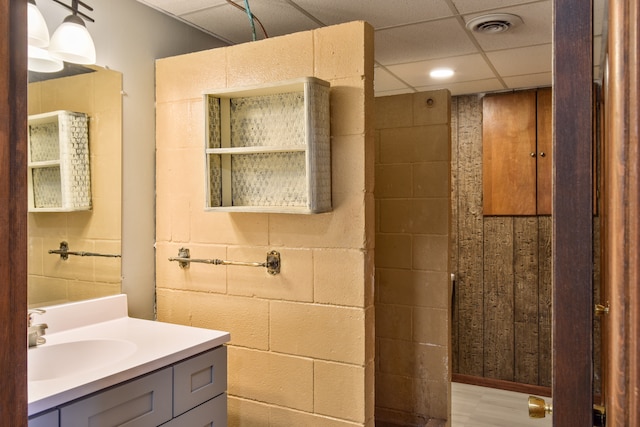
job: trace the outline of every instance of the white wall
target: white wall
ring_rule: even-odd
[[[143,318],[154,318],[155,304],[155,216],[155,59],[224,46],[224,43],[194,28],[160,13],[134,0],[83,0],[95,10],[86,13],[96,21],[87,23],[87,27],[95,41],[98,65],[123,72],[123,119],[122,180],[123,184],[122,223],[122,291],[128,294],[130,315]],[[51,34],[70,11],[50,0],[36,0],[37,5],[45,17]],[[64,0],[68,5],[72,0]]]

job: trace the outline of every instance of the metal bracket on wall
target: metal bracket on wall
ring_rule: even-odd
[[[178,261],[180,268],[188,268],[191,263],[201,263],[217,265],[232,265],[258,267],[263,267],[267,268],[267,272],[272,275],[280,274],[280,268],[281,264],[280,253],[276,251],[271,251],[267,253],[267,257],[265,262],[252,262],[232,261],[217,259],[199,259],[190,257],[190,252],[188,248],[180,248],[177,257],[170,257],[168,261]]]

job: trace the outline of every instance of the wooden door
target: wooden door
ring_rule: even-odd
[[[553,397],[553,423],[555,427],[584,427],[592,425],[592,312],[593,308],[592,285],[592,244],[592,79],[592,6],[590,1],[578,0],[553,0],[554,15],[553,30],[554,37],[553,146],[554,163],[553,172],[553,305],[552,309],[553,363],[552,393]]]
[[[605,82],[605,135],[603,173],[603,281],[606,299],[610,302],[609,312],[603,319],[605,346],[608,359],[605,365],[603,382],[608,426],[640,426],[640,316],[640,212],[640,179],[639,118],[640,47],[638,43],[640,6],[639,0],[621,0],[609,3],[608,73]]]

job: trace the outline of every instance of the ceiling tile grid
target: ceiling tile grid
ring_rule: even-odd
[[[357,20],[365,20],[373,26],[375,31],[375,96],[381,96],[435,89],[447,88],[455,95],[551,85],[552,19],[552,0],[247,0],[252,13],[264,26],[269,37],[277,36]],[[247,14],[230,3],[244,7],[245,0],[136,0],[162,12],[195,26],[229,44],[250,42],[253,38],[250,21]],[[466,27],[466,22],[478,16],[498,13],[508,13],[518,15],[523,22],[506,32],[497,34],[482,34],[473,32]],[[594,35],[601,35],[606,0],[594,0]],[[454,69],[455,75],[447,80],[435,80],[428,75],[431,69],[445,66]],[[599,46],[595,43],[595,71],[599,69]],[[256,39],[265,38],[257,22],[255,26]],[[603,38],[596,36],[596,43]]]
[[[466,81],[474,81],[495,78],[493,71],[487,64],[482,55],[478,54],[472,54],[463,56],[451,57],[446,57],[432,60],[420,61],[389,66],[386,67],[389,71],[413,87],[439,85],[444,82],[440,80],[432,78],[425,70],[429,70],[446,67],[452,68],[455,72],[453,76],[445,81],[448,83],[458,83]]]
[[[446,1],[440,0],[387,0],[383,1],[361,0],[294,0],[295,3],[327,25],[332,25],[357,20],[363,20],[368,22],[375,28],[382,28],[399,26],[453,16],[452,12]]]
[[[467,34],[465,30],[461,28],[456,18],[445,19],[375,31],[375,58],[377,62],[386,65],[420,61],[431,59],[465,55],[477,52],[477,48]]]

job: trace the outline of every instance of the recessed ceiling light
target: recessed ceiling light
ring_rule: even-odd
[[[454,71],[452,69],[448,68],[437,68],[430,71],[430,77],[438,79],[442,79],[451,77],[454,75]]]

